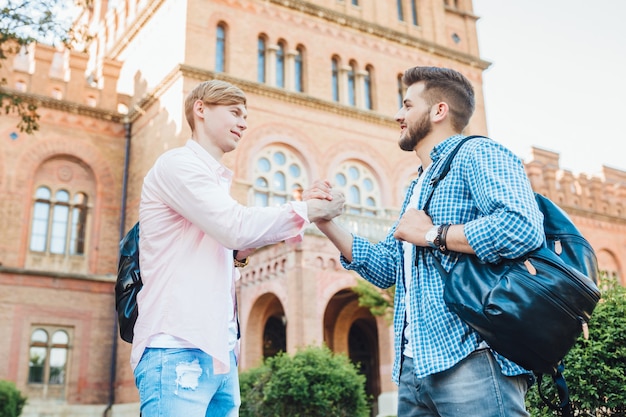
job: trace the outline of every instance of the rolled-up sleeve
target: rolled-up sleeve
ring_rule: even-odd
[[[464,163],[467,183],[475,205],[482,216],[465,224],[464,231],[470,245],[480,259],[494,263],[504,258],[511,259],[519,257],[540,246],[543,241],[543,217],[537,206],[532,188],[525,173],[523,164],[519,158],[493,141],[484,141],[480,147],[476,147]]]
[[[341,255],[340,260],[344,268],[355,271],[364,278],[373,284],[381,288],[387,288],[395,284],[398,272],[399,258],[400,254],[397,247],[397,242],[390,233],[385,240],[375,244],[364,238],[359,236],[353,236],[352,255],[352,262],[349,262]]]

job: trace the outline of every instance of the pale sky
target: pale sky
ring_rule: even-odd
[[[626,0],[473,0],[474,13],[481,17],[478,22],[480,56],[493,64],[484,73],[484,88],[489,135],[527,160],[532,146],[559,152],[560,166],[575,173],[598,174],[604,165],[626,171],[626,135],[624,127],[626,120]]]

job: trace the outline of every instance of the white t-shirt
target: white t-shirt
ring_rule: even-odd
[[[414,266],[415,253],[416,247],[411,243],[407,242],[403,242],[404,259],[405,291],[405,303],[406,325],[404,329],[404,336],[407,342],[405,344],[403,354],[408,357],[413,357],[413,352],[411,334],[409,323],[413,320],[410,314],[411,309],[409,307],[410,293],[412,282],[412,270]],[[410,198],[407,208],[418,208],[417,206],[423,181],[424,175],[430,168],[431,164],[421,174]]]

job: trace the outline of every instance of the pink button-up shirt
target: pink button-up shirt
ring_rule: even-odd
[[[234,200],[229,194],[233,173],[216,160],[194,140],[188,140],[185,146],[168,151],[159,158],[144,179],[140,205],[140,261],[143,286],[137,297],[139,314],[135,327],[130,365],[135,368],[145,349],[156,336],[172,336],[186,345],[201,349],[229,368],[229,323],[233,318],[232,287],[239,274],[233,263],[233,250],[259,247],[293,238],[299,238],[308,223],[306,202],[293,202],[277,207],[246,207]]]

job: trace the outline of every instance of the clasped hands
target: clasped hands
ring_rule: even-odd
[[[399,220],[398,224],[394,232],[394,237],[399,240],[408,242],[418,246],[428,246],[425,239],[426,232],[434,226],[432,220],[424,211],[411,208],[407,210]],[[316,219],[311,219],[312,222],[328,221],[338,216],[342,213],[345,200],[343,193],[333,189],[329,181],[325,180],[319,180],[314,182],[312,186],[303,192],[302,197],[304,201],[324,201],[328,202],[325,215],[321,216]]]
[[[342,214],[344,210],[345,200],[345,196],[341,191],[333,189],[329,181],[325,180],[319,180],[314,182],[312,186],[308,189],[303,191],[302,196],[303,201],[307,202],[309,219],[312,222],[317,223],[331,220],[336,217]]]

